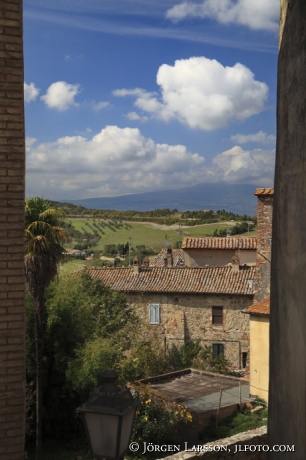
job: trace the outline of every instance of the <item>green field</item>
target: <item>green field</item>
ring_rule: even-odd
[[[179,232],[171,227],[157,225],[146,223],[134,223],[128,222],[127,224],[132,228],[121,228],[114,231],[108,227],[104,227],[105,234],[100,233],[100,238],[98,242],[93,248],[94,251],[103,251],[105,245],[116,244],[126,244],[131,238],[131,247],[134,247],[145,244],[146,248],[151,248],[158,253],[167,240],[173,247],[178,242],[179,236]],[[196,236],[200,237],[212,235],[215,229],[222,229],[229,228],[233,223],[227,224],[228,223],[217,223],[186,227],[181,227],[181,238],[185,236]],[[100,221],[91,219],[68,219],[67,221],[72,224],[74,228],[82,232],[85,231],[93,233],[85,223],[93,224]],[[67,247],[73,247],[75,242],[68,243]],[[255,236],[257,232],[250,232],[250,236]]]

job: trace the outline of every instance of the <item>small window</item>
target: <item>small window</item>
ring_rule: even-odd
[[[212,345],[213,357],[214,358],[215,358],[220,355],[224,355],[224,345],[219,343],[216,343]]]
[[[212,324],[219,324],[217,325],[223,324],[223,307],[212,307]]]
[[[242,368],[246,368],[247,362],[247,354],[248,356],[247,352],[242,352]]]
[[[152,324],[159,324],[160,322],[160,305],[158,304],[150,304],[149,307],[149,323]]]

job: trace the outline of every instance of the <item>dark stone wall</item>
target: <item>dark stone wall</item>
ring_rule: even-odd
[[[306,274],[306,118],[306,0],[281,0],[281,33],[278,68],[277,146],[275,184],[274,193],[273,234],[271,285],[270,350],[269,426],[268,437],[270,444],[296,445],[295,453],[269,453],[269,459],[291,459],[300,460],[305,459],[306,445]]]

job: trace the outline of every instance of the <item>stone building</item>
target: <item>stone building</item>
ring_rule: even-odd
[[[256,291],[254,301],[258,302],[264,299],[270,295],[271,258],[272,236],[272,223],[273,201],[273,196],[274,192],[273,188],[258,188],[253,194],[258,197],[257,206],[257,240],[256,263]]]
[[[182,244],[183,257],[187,266],[192,267],[204,267],[205,265],[214,266],[219,266],[226,265],[232,262],[232,257],[239,257],[239,265],[255,265],[256,259],[257,237],[241,237],[184,237]]]
[[[0,45],[1,49],[0,70],[1,87],[0,110],[0,246],[0,357],[0,456],[1,460],[24,460],[25,409],[25,318],[24,285],[24,192],[25,164],[24,125],[23,64],[22,22],[22,2],[19,0],[1,1],[0,16]]]
[[[133,267],[125,268],[111,268],[91,269],[87,271],[93,279],[99,279],[112,288],[126,294],[129,304],[133,306],[138,315],[153,331],[158,334],[167,347],[172,344],[181,345],[190,340],[200,339],[202,345],[211,346],[215,355],[222,354],[229,360],[233,368],[240,369],[246,366],[249,349],[249,317],[241,312],[253,303],[253,291],[255,275],[255,268],[249,267],[239,270],[239,266],[231,267],[197,268],[183,267],[159,267],[139,266],[135,257]]]

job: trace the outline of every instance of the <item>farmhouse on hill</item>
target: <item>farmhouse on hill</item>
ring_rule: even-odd
[[[246,264],[254,267],[256,260],[257,237],[184,237],[182,243],[183,257],[187,266],[192,267],[204,267],[205,265],[214,266],[219,266],[226,265],[232,262],[232,257],[238,257],[240,266]]]

